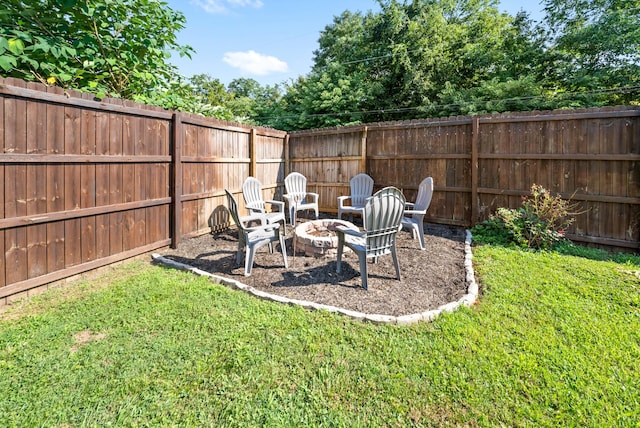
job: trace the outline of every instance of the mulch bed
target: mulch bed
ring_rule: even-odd
[[[289,267],[285,268],[278,244],[271,255],[267,246],[258,249],[252,273],[249,277],[244,277],[244,266],[236,265],[237,232],[235,228],[222,232],[182,240],[177,249],[164,249],[160,254],[174,261],[186,264],[217,275],[236,280],[265,292],[293,299],[309,301],[364,313],[398,316],[424,312],[435,309],[444,304],[458,300],[467,293],[464,264],[464,250],[465,230],[459,227],[431,224],[425,224],[426,250],[420,250],[419,241],[413,240],[410,231],[400,231],[397,236],[397,248],[402,280],[397,281],[391,255],[380,257],[377,263],[368,262],[368,291],[362,288],[357,255],[346,252],[343,257],[341,274],[336,273],[336,257],[309,257],[299,252],[293,256],[293,228],[287,226],[286,243]],[[354,223],[361,226],[357,218]],[[299,222],[308,221],[300,218]],[[320,218],[330,218],[325,215]]]

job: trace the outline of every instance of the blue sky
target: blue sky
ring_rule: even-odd
[[[197,74],[207,74],[225,84],[236,78],[253,78],[262,85],[271,85],[294,79],[309,72],[320,32],[345,10],[365,12],[378,9],[375,0],[165,0],[171,8],[182,12],[187,20],[186,28],[178,34],[178,43],[192,46],[196,50],[191,59],[174,56],[170,61],[179,68],[180,73],[188,77]],[[542,6],[535,1],[525,2],[518,0],[500,0],[500,10],[513,14],[522,9],[529,11],[533,19],[540,19]]]

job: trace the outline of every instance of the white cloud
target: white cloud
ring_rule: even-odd
[[[199,7],[200,7],[208,13],[215,14],[220,14],[228,12],[229,7],[252,7],[257,9],[263,6],[262,0],[191,0],[190,3]]]
[[[252,50],[245,52],[228,52],[224,54],[223,61],[231,66],[254,75],[265,75],[278,72],[288,72],[288,67],[287,63],[275,57],[260,54]]]

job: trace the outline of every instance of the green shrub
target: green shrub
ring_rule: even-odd
[[[564,232],[574,221],[573,215],[576,205],[567,200],[562,199],[560,195],[552,196],[549,191],[540,185],[532,184],[531,195],[523,198],[522,206],[516,209],[500,208],[487,220],[473,228],[472,232],[476,241],[493,244],[514,244],[518,246],[539,249],[546,249],[565,239]]]

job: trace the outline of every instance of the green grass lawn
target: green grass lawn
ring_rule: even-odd
[[[482,292],[478,305],[441,316],[436,321],[409,326],[373,325],[322,311],[315,312],[261,300],[210,282],[205,278],[135,260],[99,277],[50,291],[24,304],[17,304],[0,317],[0,427],[151,426],[528,426],[639,427],[640,419],[640,258],[628,257],[609,262],[555,252],[531,252],[488,245],[474,248],[474,264]]]

